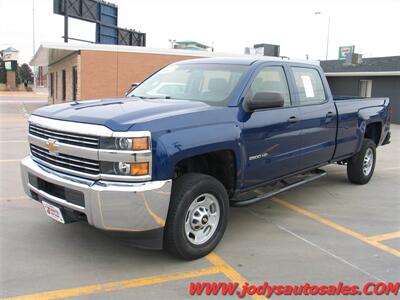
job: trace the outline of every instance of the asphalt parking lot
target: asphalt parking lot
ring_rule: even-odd
[[[77,297],[83,299],[189,299],[189,283],[200,281],[233,281],[260,284],[267,280],[270,284],[336,284],[341,281],[348,284],[361,286],[370,281],[397,282],[400,277],[400,140],[400,125],[392,125],[392,144],[378,149],[378,158],[374,177],[368,185],[362,186],[352,185],[347,181],[345,168],[337,165],[326,167],[328,175],[321,179],[246,208],[231,208],[228,229],[221,243],[214,252],[207,257],[193,262],[182,261],[161,251],[145,251],[132,248],[83,223],[63,225],[48,218],[40,204],[29,199],[23,194],[18,161],[29,153],[26,138],[28,114],[35,108],[46,104],[42,97],[28,97],[3,94],[0,98],[0,260],[1,265],[0,284],[0,297],[15,299],[56,299]],[[203,294],[192,299],[228,299],[228,296],[207,296]],[[316,299],[337,299],[341,297],[317,296]],[[367,296],[355,296],[351,299],[363,299]],[[396,299],[393,294],[384,299]],[[298,296],[291,299],[311,298]],[[282,295],[273,298],[290,298]]]

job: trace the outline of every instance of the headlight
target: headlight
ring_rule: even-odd
[[[115,143],[116,149],[127,150],[131,150],[132,148],[133,142],[131,138],[127,138],[123,137],[124,138],[119,138],[115,139]]]
[[[129,163],[121,162],[117,162],[119,163],[114,163],[113,170],[114,168],[114,173],[120,175],[130,175],[130,169],[131,167]]]
[[[100,170],[101,174],[108,175],[114,175],[109,177],[105,176],[103,177],[109,180],[134,180],[138,178],[141,180],[151,178],[151,165],[152,157],[150,152],[151,148],[151,141],[150,132],[132,132],[132,136],[129,136],[130,133],[121,134],[128,136],[117,136],[121,133],[116,134],[112,137],[101,137],[99,149]],[[119,176],[116,178],[112,176]]]
[[[128,137],[119,137],[115,138],[101,138],[100,141],[100,148],[102,149],[125,150],[130,151],[134,151],[149,150],[150,148],[149,137],[136,137],[132,138]]]
[[[118,175],[133,176],[148,175],[150,170],[149,169],[149,162],[130,163],[122,162],[101,162],[101,171],[103,174]]]

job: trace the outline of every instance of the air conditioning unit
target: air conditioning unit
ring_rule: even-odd
[[[353,65],[357,65],[362,63],[362,54],[355,53],[351,53],[346,56],[346,64]]]

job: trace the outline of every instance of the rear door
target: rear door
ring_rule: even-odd
[[[242,138],[246,154],[246,164],[245,171],[243,175],[243,187],[248,187],[266,182],[296,171],[299,166],[299,161],[296,153],[300,131],[299,124],[295,121],[298,117],[298,109],[292,105],[292,99],[286,75],[287,71],[286,67],[279,65],[265,65],[258,68],[258,69],[252,80],[246,95],[253,95],[258,92],[274,92],[282,94],[284,101],[284,107],[259,110],[246,113],[243,122]]]
[[[299,145],[298,146],[301,151],[300,156],[300,169],[304,169],[313,167],[331,160],[335,150],[337,121],[337,115],[335,106],[329,92],[325,87],[320,70],[312,66],[293,66],[290,68],[295,90],[295,96],[297,99],[300,131]]]

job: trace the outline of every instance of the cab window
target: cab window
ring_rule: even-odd
[[[297,67],[292,67],[293,74],[295,79],[296,89],[300,103],[300,105],[309,105],[323,103],[326,101],[326,96],[324,91],[324,87],[320,75],[316,69]]]
[[[251,93],[254,97],[254,95],[259,92],[269,92],[280,93],[284,100],[284,106],[286,107],[291,105],[291,103],[289,91],[287,81],[283,67],[279,66],[270,66],[262,69],[256,76],[250,88]]]

